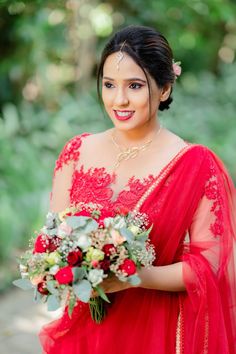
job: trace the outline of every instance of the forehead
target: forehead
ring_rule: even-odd
[[[103,71],[103,76],[105,76],[115,78],[140,77],[139,78],[144,80],[146,79],[145,75],[143,71],[136,63],[127,53],[123,52],[123,57],[120,61],[119,60],[117,56],[119,52],[117,52],[108,56],[104,64]],[[119,68],[118,70],[117,66],[118,61],[119,61]]]

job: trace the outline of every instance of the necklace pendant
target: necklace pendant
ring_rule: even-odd
[[[117,169],[120,165],[122,161],[126,161],[127,160],[136,158],[139,154],[140,152],[144,151],[149,147],[153,140],[153,139],[147,141],[147,142],[140,146],[135,146],[128,148],[122,149],[122,148],[115,140],[113,134],[111,137],[114,144],[120,151],[120,152],[117,156],[117,160],[114,166],[114,169]],[[160,126],[158,132],[157,130],[156,134],[157,136],[160,132],[162,127]]]

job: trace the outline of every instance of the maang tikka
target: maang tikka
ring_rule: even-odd
[[[120,68],[119,65],[120,63],[124,57],[124,55],[122,51],[123,48],[126,42],[126,39],[122,44],[119,51],[116,55],[117,61],[116,66],[117,64],[117,68],[118,72]]]

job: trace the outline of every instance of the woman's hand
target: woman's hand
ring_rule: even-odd
[[[106,293],[112,293],[127,289],[133,286],[127,282],[123,282],[118,279],[115,275],[110,275],[112,276],[109,276],[101,283],[99,285],[103,290]],[[97,295],[96,292],[94,293],[95,297]]]

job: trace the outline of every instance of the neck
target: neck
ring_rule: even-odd
[[[126,145],[127,146],[136,145],[144,143],[149,139],[153,139],[155,134],[160,128],[160,124],[158,120],[153,121],[155,122],[147,122],[146,124],[131,130],[122,130],[115,128],[115,133],[116,137],[120,144]]]

